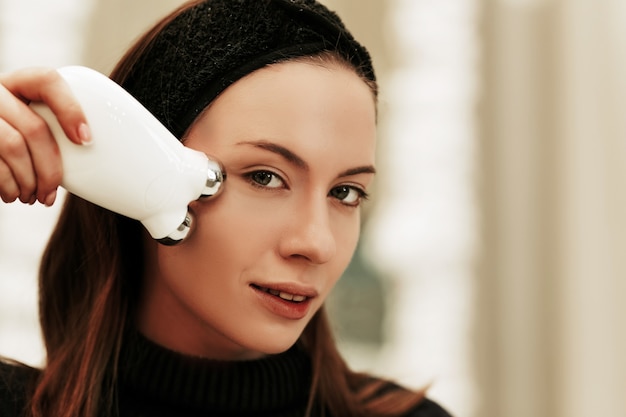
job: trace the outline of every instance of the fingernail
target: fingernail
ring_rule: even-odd
[[[78,131],[79,138],[82,144],[90,144],[92,141],[91,132],[87,124],[82,122],[79,126]]]
[[[29,205],[33,205],[37,200],[37,198],[36,194],[35,194],[31,196],[28,202]]]
[[[46,196],[44,201],[44,205],[49,207],[52,206],[56,198],[57,192],[58,191],[54,190]]]

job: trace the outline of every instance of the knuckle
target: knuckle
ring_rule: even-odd
[[[0,197],[5,203],[9,203],[14,201],[20,196],[20,192],[14,180],[11,172],[6,165],[0,163]]]
[[[32,139],[36,139],[42,137],[48,133],[48,126],[46,122],[42,118],[36,117],[32,121],[28,123],[27,127],[24,128],[22,133],[25,138]]]
[[[51,68],[41,68],[40,71],[40,78],[42,82],[47,84],[49,83],[51,84],[59,81],[61,78],[59,74],[55,69]]]
[[[53,169],[46,173],[40,173],[38,177],[39,182],[38,189],[45,190],[52,190],[56,188],[61,183],[62,179],[62,170],[58,169]]]
[[[13,202],[17,199],[17,195],[15,195],[11,196],[4,193],[0,190],[0,197],[4,203],[11,203]]]
[[[72,115],[75,119],[82,112],[82,108],[78,102],[76,101],[71,101],[67,103],[66,108],[66,113]]]
[[[35,193],[37,189],[36,179],[32,178],[25,178],[19,185],[20,189],[20,193],[19,191],[21,197],[29,196]]]
[[[3,135],[2,139],[0,139],[0,154],[8,158],[18,156],[22,154],[25,149],[25,145],[23,136],[19,132],[15,130],[11,130]]]

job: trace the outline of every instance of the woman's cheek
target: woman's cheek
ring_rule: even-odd
[[[257,239],[263,236],[269,237],[269,233],[278,229],[288,218],[291,208],[285,198],[274,196],[263,195],[260,190],[246,190],[242,191],[236,187],[231,187],[215,200],[194,202],[190,207],[190,211],[195,218],[196,228],[195,233],[197,240],[206,241],[212,241],[214,245],[221,245],[232,240],[236,240],[238,244],[245,245],[245,241],[252,239]]]

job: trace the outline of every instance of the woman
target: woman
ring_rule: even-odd
[[[423,392],[411,392],[392,383],[349,370],[335,346],[322,303],[350,261],[359,236],[359,208],[373,179],[376,121],[376,80],[368,52],[349,34],[337,16],[313,0],[206,0],[187,3],[155,25],[128,52],[110,76],[141,102],[187,146],[217,157],[229,175],[224,191],[215,199],[191,203],[196,227],[180,246],[163,246],[151,239],[138,223],[70,195],[43,256],[40,272],[40,317],[47,354],[46,367],[40,371],[5,363],[0,370],[0,415],[5,416],[336,416],[448,416],[438,405],[424,398]],[[62,175],[58,150],[45,124],[25,104],[42,99],[52,108],[71,140],[81,144],[91,141],[84,115],[55,71],[30,69],[3,76],[0,84],[0,195],[4,201],[53,204]]]

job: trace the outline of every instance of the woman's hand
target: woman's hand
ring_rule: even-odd
[[[62,179],[62,165],[58,146],[46,122],[27,105],[31,102],[43,102],[52,110],[69,139],[77,144],[88,143],[91,139],[85,117],[78,103],[74,98],[68,86],[59,74],[53,69],[32,68],[0,75],[0,198],[5,202],[12,202],[18,199],[24,203],[33,204],[37,201],[48,206],[52,205],[55,200],[57,189]]]

